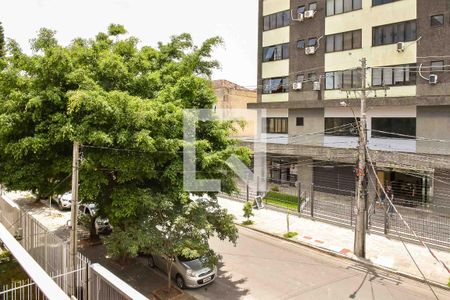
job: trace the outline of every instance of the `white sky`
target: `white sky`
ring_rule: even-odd
[[[3,24],[6,37],[16,39],[24,50],[29,50],[29,40],[34,37],[39,28],[46,27],[56,30],[58,39],[61,44],[66,45],[76,37],[94,37],[96,33],[101,31],[105,32],[107,27],[111,23],[123,24],[131,35],[137,36],[143,44],[155,46],[158,41],[166,42],[171,35],[178,34],[185,32],[191,33],[197,44],[209,37],[219,35],[225,40],[225,47],[215,51],[214,57],[222,63],[222,70],[216,71],[213,79],[226,79],[245,86],[256,86],[257,27],[257,0],[162,0],[158,1],[148,0],[0,0],[0,20]]]

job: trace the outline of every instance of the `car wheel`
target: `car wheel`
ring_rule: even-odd
[[[181,275],[177,274],[175,279],[177,287],[181,289],[184,289],[185,288],[185,284],[184,280]]]
[[[148,258],[148,266],[151,268],[155,268],[155,265],[153,256],[150,255]]]

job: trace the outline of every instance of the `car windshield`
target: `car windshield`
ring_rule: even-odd
[[[196,270],[198,270],[204,268],[204,258],[197,258],[191,259],[181,256],[178,257],[178,258],[180,262],[191,269]]]

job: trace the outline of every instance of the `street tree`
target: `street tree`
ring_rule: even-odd
[[[212,58],[212,50],[222,42],[218,37],[210,38],[197,47],[189,34],[173,36],[168,43],[159,43],[156,48],[148,46],[138,47],[138,38],[124,37],[125,27],[111,24],[107,33],[100,33],[91,39],[76,38],[68,47],[59,45],[52,30],[42,28],[32,43],[33,54],[26,55],[14,40],[8,43],[5,69],[0,74],[0,181],[9,189],[33,191],[39,199],[55,193],[62,193],[70,189],[71,149],[73,141],[81,142],[80,201],[97,204],[99,216],[108,218],[115,229],[107,241],[108,250],[113,257],[125,259],[136,256],[143,249],[157,249],[165,228],[179,240],[168,255],[189,254],[217,258],[207,246],[207,238],[214,234],[235,243],[237,235],[231,217],[212,202],[195,211],[198,220],[197,233],[205,225],[201,243],[199,236],[192,237],[187,230],[178,232],[180,219],[192,221],[187,209],[194,205],[183,188],[183,110],[199,108],[213,109],[215,98],[209,78],[219,63]],[[231,193],[236,190],[233,173],[226,161],[232,154],[250,164],[249,151],[229,136],[234,127],[232,122],[211,121],[197,122],[196,161],[199,179],[220,179],[223,192]],[[158,240],[153,225],[162,230]],[[210,199],[215,199],[216,193],[209,193]]]
[[[1,21],[0,24],[0,59],[4,57],[5,55],[6,48],[5,43],[4,29]]]
[[[243,215],[246,220],[242,223],[245,225],[249,225],[253,224],[253,221],[250,220],[251,217],[254,216],[253,210],[253,206],[251,202],[248,201],[244,203],[243,210],[244,214]]]

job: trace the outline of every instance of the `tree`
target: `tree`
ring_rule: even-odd
[[[27,56],[14,41],[9,42],[6,68],[0,74],[0,180],[8,189],[31,190],[41,198],[53,193],[62,193],[70,189],[71,149],[73,141],[81,142],[80,201],[97,204],[99,216],[108,218],[115,229],[107,241],[108,251],[113,257],[125,260],[136,255],[144,249],[163,249],[158,246],[163,241],[173,246],[168,255],[181,254],[207,256],[212,261],[218,257],[207,246],[207,240],[212,234],[236,242],[237,232],[231,217],[213,201],[201,205],[193,203],[183,189],[183,108],[213,108],[215,97],[208,78],[218,63],[210,58],[212,49],[221,43],[221,38],[212,38],[195,47],[189,34],[173,36],[167,44],[160,43],[157,48],[145,46],[138,49],[136,37],[117,38],[127,30],[118,25],[109,26],[108,33],[100,33],[93,39],[77,38],[67,47],[59,46],[52,30],[42,29],[32,42],[33,54]],[[250,163],[248,150],[229,137],[233,126],[231,122],[208,121],[198,123],[196,147],[198,179],[221,179],[222,191],[230,193],[236,190],[232,171],[225,162],[233,153],[246,163]],[[193,236],[191,231],[181,230],[185,225],[198,235]],[[176,239],[165,240],[168,232]],[[210,199],[215,199],[215,193],[209,193]]]
[[[244,213],[243,215],[247,220],[243,222],[245,226],[246,225],[250,225],[254,223],[249,219],[253,216],[254,216],[253,212],[253,208],[252,203],[247,201],[247,202],[244,203],[243,209]]]
[[[0,59],[4,57],[5,55],[5,42],[4,31],[3,26],[1,21],[0,23]]]

